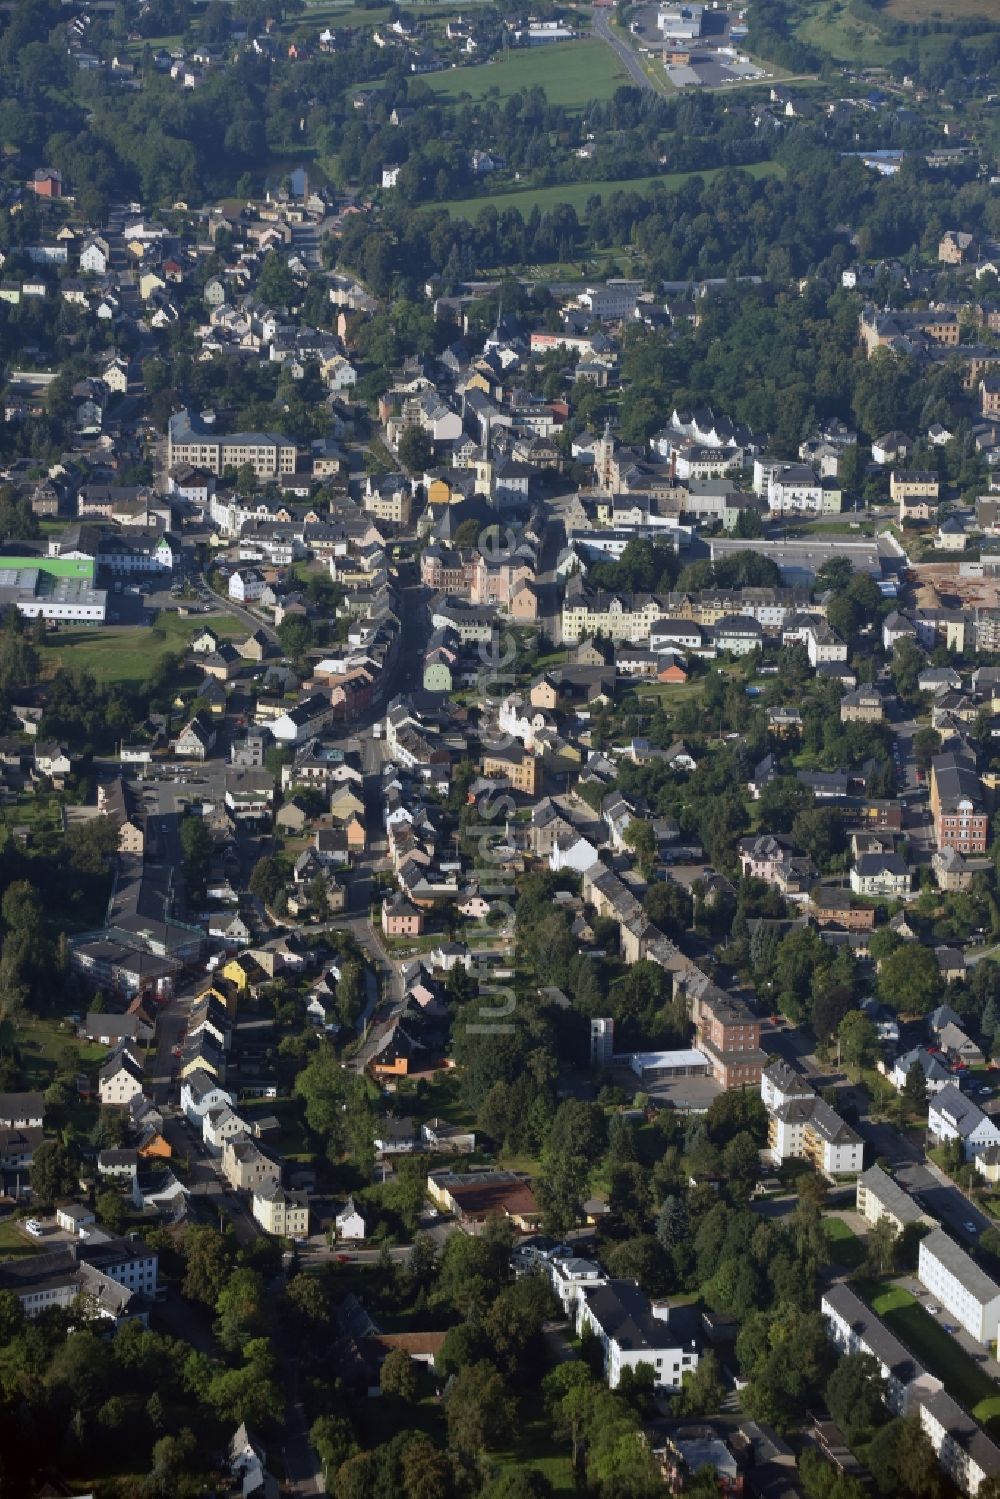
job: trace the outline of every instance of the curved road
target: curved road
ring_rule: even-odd
[[[592,19],[592,27],[594,34],[611,47],[614,51],[637,87],[647,90],[656,91],[653,83],[643,69],[633,49],[619,38],[611,28],[609,14],[604,10],[594,9]]]
[[[203,601],[210,604],[219,612],[228,614],[247,626],[250,633],[260,630],[273,646],[280,645],[279,638],[275,629],[265,619],[211,588],[203,571],[194,575],[193,580],[194,587]]]

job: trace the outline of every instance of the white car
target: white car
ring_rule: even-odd
[[[34,1237],[41,1237],[43,1232],[41,1225],[34,1219],[29,1219],[25,1221],[24,1227],[27,1233]]]

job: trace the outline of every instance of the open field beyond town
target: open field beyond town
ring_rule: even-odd
[[[500,210],[516,206],[525,216],[537,206],[542,212],[563,203],[570,203],[582,216],[589,198],[596,196],[605,200],[617,191],[642,193],[656,183],[670,190],[697,176],[709,181],[725,169],[713,169],[698,173],[667,173],[631,179],[566,183],[547,187],[508,191],[444,204],[452,215],[474,219],[483,206],[492,206]],[[740,169],[757,178],[781,174],[781,167],[776,162],[766,162]]]
[[[986,20],[997,20],[997,8],[993,0],[887,0],[883,13],[892,20],[916,24],[926,21],[941,20],[945,21],[970,17],[980,17]]]
[[[456,97],[464,93],[476,100],[495,93],[502,100],[523,89],[542,86],[550,103],[563,105],[572,109],[582,109],[594,101],[610,99],[618,86],[627,81],[623,69],[611,48],[597,39],[587,39],[510,51],[499,61],[428,76],[426,82],[441,96]]]
[[[910,55],[914,48],[930,57],[946,51],[952,40],[946,33],[896,40],[874,22],[852,13],[848,0],[818,0],[797,30],[800,40],[818,49],[837,61],[865,66],[885,66],[895,57]],[[890,0],[884,12],[887,21],[919,23],[927,21],[970,18],[980,16],[985,20],[994,19],[985,0],[916,0]],[[975,45],[976,37],[965,38],[967,43]]]

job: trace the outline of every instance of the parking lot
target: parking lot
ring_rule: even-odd
[[[639,1092],[646,1094],[651,1101],[662,1106],[671,1107],[681,1112],[705,1112],[723,1089],[710,1077],[698,1076],[641,1080],[629,1066],[617,1064],[610,1069],[613,1081],[627,1093],[633,1095]]]

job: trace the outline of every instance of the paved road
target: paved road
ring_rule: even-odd
[[[592,19],[592,27],[594,34],[612,48],[625,68],[634,84],[642,90],[657,91],[652,81],[643,69],[633,49],[619,38],[612,30],[608,12],[595,8]]]
[[[285,1440],[283,1446],[283,1455],[287,1490],[298,1495],[322,1495],[326,1493],[326,1485],[321,1463],[309,1439],[307,1420],[300,1399],[290,1399],[286,1409]]]
[[[227,613],[245,625],[250,633],[260,630],[272,645],[281,647],[276,630],[264,618],[211,589],[203,573],[197,573],[192,580],[196,591],[204,602],[209,604],[219,612]]]
[[[264,1235],[250,1211],[245,1198],[231,1188],[222,1173],[221,1158],[207,1155],[194,1131],[185,1118],[178,1113],[166,1116],[164,1120],[164,1134],[177,1156],[189,1160],[188,1186],[192,1196],[207,1199],[217,1214],[228,1219],[240,1244],[249,1247]]]
[[[556,581],[555,566],[560,552],[565,544],[569,526],[577,522],[579,501],[575,491],[565,495],[556,496],[552,502],[543,537],[536,586],[539,602],[539,633],[552,645],[557,647],[562,645],[561,622],[561,590]]]
[[[927,1212],[937,1218],[966,1248],[977,1244],[979,1234],[992,1225],[993,1220],[974,1205],[934,1162],[928,1160],[919,1164],[907,1164],[898,1168],[896,1174],[900,1183],[916,1196]],[[967,1223],[975,1224],[977,1232],[971,1233],[963,1227]]]

